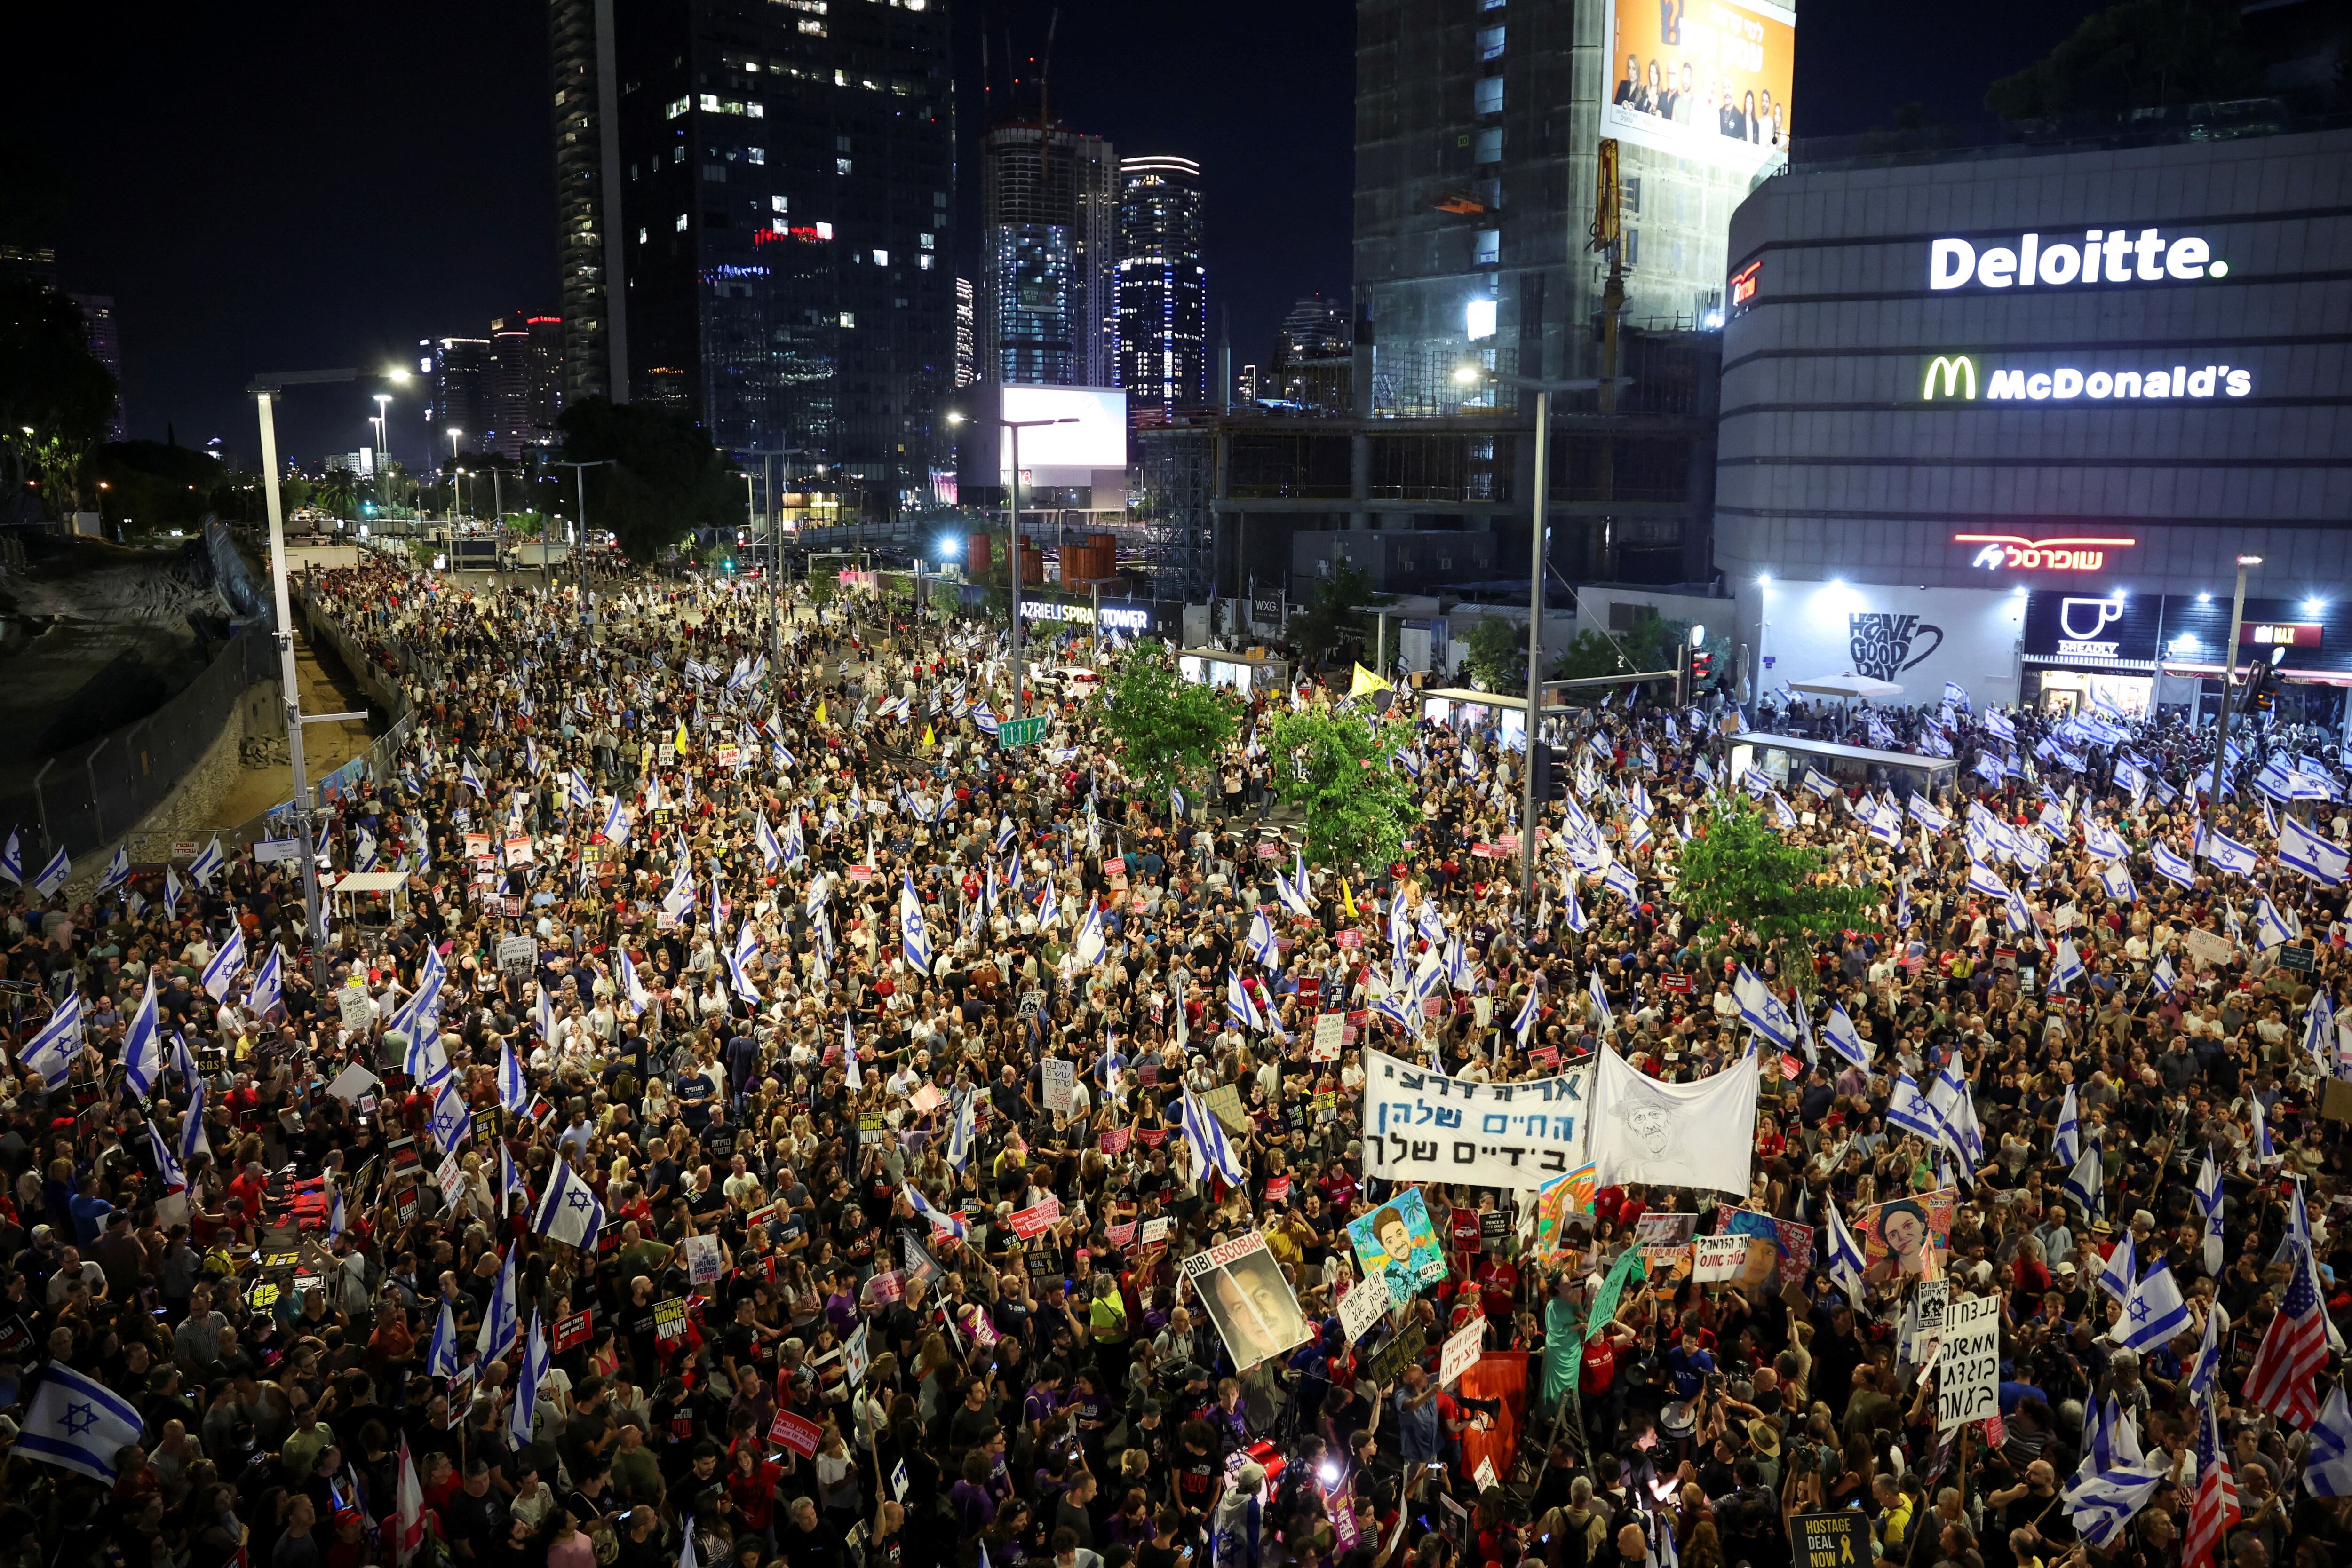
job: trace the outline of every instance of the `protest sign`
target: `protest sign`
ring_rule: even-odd
[[[1244,1371],[1306,1341],[1312,1335],[1293,1291],[1260,1233],[1254,1231],[1183,1260],[1181,1268],[1223,1341],[1237,1370]]]
[[[561,1354],[588,1342],[592,1335],[593,1309],[585,1309],[558,1321],[551,1343],[551,1354]]]
[[[720,1239],[715,1234],[688,1236],[685,1239],[691,1284],[698,1286],[718,1282],[723,1269],[723,1249]]]
[[[1316,1020],[1314,1040],[1310,1060],[1317,1061],[1334,1061],[1339,1060],[1342,1051],[1345,1014],[1340,1011],[1319,1014]]]
[[[2000,1343],[2000,1299],[1992,1297],[1971,1297],[1950,1302],[1945,1319],[1944,1342],[1937,1376],[1938,1405],[1937,1431],[1948,1432],[1969,1422],[1999,1415]]]
[[[657,1341],[683,1340],[687,1329],[687,1303],[683,1298],[671,1298],[655,1303],[655,1334]]]
[[[769,1434],[770,1440],[805,1458],[814,1458],[823,1430],[815,1424],[788,1411],[781,1411],[776,1416]]]
[[[1451,1385],[1479,1359],[1487,1325],[1483,1316],[1474,1316],[1466,1324],[1445,1340],[1441,1349],[1438,1380],[1441,1385]]]
[[[863,1322],[844,1343],[844,1369],[848,1383],[854,1388],[861,1385],[871,1364],[868,1354],[867,1326]]]
[[[1419,1188],[1409,1188],[1371,1215],[1350,1222],[1348,1231],[1365,1281],[1383,1283],[1392,1301],[1399,1305],[1412,1299],[1423,1286],[1444,1280],[1447,1272],[1443,1251],[1429,1219],[1423,1197]]]
[[[1430,1181],[1525,1188],[1584,1163],[1585,1106],[1591,1077],[1589,1066],[1552,1078],[1507,1083],[1480,1082],[1438,1073],[1367,1048],[1360,1126],[1365,1172],[1402,1183]]]
[[[1749,1239],[1743,1236],[1716,1235],[1696,1238],[1693,1277],[1699,1283],[1721,1282],[1735,1279],[1744,1270],[1748,1256]]]
[[[1058,1197],[1050,1195],[1038,1205],[1013,1212],[1010,1217],[1010,1224],[1016,1237],[1025,1241],[1044,1234],[1062,1216]]]
[[[1870,1520],[1859,1511],[1848,1511],[1829,1513],[1793,1516],[1796,1528],[1794,1568],[1868,1568],[1878,1559],[1870,1536]]]
[[[1426,1336],[1423,1327],[1418,1323],[1411,1325],[1372,1354],[1366,1365],[1367,1373],[1377,1385],[1400,1384],[1407,1367],[1417,1363],[1426,1348]]]
[[[1071,1113],[1076,1068],[1072,1061],[1050,1057],[1042,1063],[1045,1108],[1050,1113],[1066,1115]]]
[[[1218,1119],[1229,1132],[1238,1134],[1247,1134],[1251,1124],[1242,1106],[1237,1087],[1232,1084],[1219,1084],[1202,1097],[1202,1103]]]
[[[1753,1291],[1761,1291],[1769,1285],[1781,1291],[1802,1284],[1811,1266],[1814,1248],[1814,1228],[1791,1220],[1782,1220],[1759,1211],[1717,1206],[1718,1233],[1748,1237],[1751,1246],[1745,1267],[1731,1281]]]
[[[1940,1273],[1948,1254],[1956,1195],[1948,1190],[1885,1201],[1858,1212],[1852,1228],[1864,1247],[1865,1281],[1877,1282],[1902,1278],[1931,1278]]]
[[[1377,1282],[1360,1281],[1339,1301],[1339,1317],[1345,1341],[1351,1344],[1360,1338],[1364,1332],[1386,1314],[1391,1305],[1389,1292]]]

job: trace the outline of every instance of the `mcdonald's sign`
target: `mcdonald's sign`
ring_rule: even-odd
[[[1941,382],[1942,395],[1948,399],[1958,397],[1971,401],[1978,397],[1976,368],[1971,358],[1966,355],[1938,355],[1928,363],[1922,387],[1922,401],[1933,401],[1937,396],[1939,379]]]

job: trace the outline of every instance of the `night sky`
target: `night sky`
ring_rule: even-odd
[[[555,306],[545,6],[529,0],[421,0],[332,7],[250,0],[211,8],[139,4],[111,12],[100,36],[77,6],[37,5],[11,26],[20,59],[75,62],[72,68],[18,71],[1,115],[44,147],[74,183],[74,208],[58,241],[62,287],[116,297],[130,434],[195,444],[220,434],[250,462],[258,447],[244,385],[255,371],[413,362],[419,337],[484,334],[492,316]],[[1051,62],[1055,117],[1113,141],[1121,154],[1175,153],[1201,160],[1207,186],[1212,308],[1231,308],[1236,364],[1265,358],[1276,323],[1299,295],[1346,296],[1349,278],[1352,0],[1208,0],[1147,5],[1092,2],[1064,5]],[[2094,6],[2085,0],[1983,0],[1965,12],[1873,0],[1813,0],[1801,5],[1795,110],[1797,134],[1840,134],[1892,123],[1899,105],[1918,99],[1931,120],[1979,120],[1985,84],[2039,57]],[[1007,35],[1025,75],[1044,51],[1050,0],[958,5],[963,240],[968,253],[978,214],[971,135],[980,123],[981,34],[987,30],[992,77],[1003,88]],[[297,392],[278,417],[281,447],[304,458],[362,444],[369,408],[357,387]],[[394,453],[415,462],[425,440],[414,399],[394,406]]]

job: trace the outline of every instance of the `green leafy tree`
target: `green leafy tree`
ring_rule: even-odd
[[[25,279],[0,278],[0,477],[11,497],[22,497],[29,484],[37,486],[51,512],[60,516],[79,507],[85,465],[102,444],[117,396],[114,378],[89,350],[86,320],[75,301]]]
[[[1360,653],[1366,640],[1367,625],[1363,611],[1382,599],[1370,591],[1368,574],[1344,559],[1334,562],[1332,573],[1318,580],[1309,602],[1289,615],[1286,635],[1308,662],[1317,663],[1343,649]]]
[[[1875,886],[1818,883],[1830,861],[1822,850],[1790,843],[1764,820],[1762,809],[1740,797],[1715,796],[1704,810],[1704,832],[1682,847],[1677,903],[1703,923],[1701,939],[1713,942],[1738,927],[1768,944],[1781,941],[1809,943],[1872,921],[1882,895]],[[1810,984],[1810,964],[1791,965],[1801,984]]]
[[[565,461],[612,463],[586,472],[586,517],[591,528],[611,529],[632,559],[649,563],[696,528],[732,527],[740,510],[740,485],[700,426],[684,413],[646,404],[615,404],[598,397],[567,406],[560,419]]]
[[[546,520],[543,514],[532,509],[508,512],[504,520],[509,530],[520,538],[537,539],[546,531]]]
[[[1509,621],[1492,616],[1480,618],[1474,623],[1465,640],[1465,667],[1475,689],[1491,692],[1525,694],[1527,630]]]
[[[1310,712],[1284,714],[1275,725],[1270,746],[1276,760],[1273,779],[1278,798],[1306,814],[1306,859],[1317,865],[1342,871],[1391,862],[1399,856],[1408,828],[1420,821],[1418,802],[1407,779],[1391,767],[1389,758],[1412,743],[1412,727],[1401,721],[1373,719],[1362,713]]]
[[[1139,642],[1117,663],[1105,684],[1102,724],[1121,743],[1129,772],[1150,785],[1157,800],[1167,802],[1171,790],[1191,782],[1206,770],[1234,733],[1237,722],[1230,701],[1204,685],[1183,681],[1164,644]]]
[[[2128,0],[2086,16],[2073,33],[2033,66],[1994,82],[1985,97],[1986,107],[2005,120],[2080,114],[2099,115],[2250,96],[2263,91],[2263,71],[2261,58],[2242,43],[2239,6],[2206,0]]]
[[[313,495],[313,503],[339,517],[348,517],[352,512],[354,493],[351,476],[342,470],[330,470],[316,483]]]

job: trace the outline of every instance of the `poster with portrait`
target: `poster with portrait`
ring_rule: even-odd
[[[1253,1231],[1183,1260],[1181,1269],[1218,1331],[1238,1370],[1244,1371],[1303,1343],[1312,1334],[1290,1285],[1259,1232]]]
[[[1795,14],[1769,0],[1612,0],[1606,99],[1601,107],[1601,135],[1748,174],[1784,160],[1790,129]]]
[[[1417,1187],[1403,1190],[1372,1214],[1351,1222],[1348,1229],[1365,1281],[1384,1281],[1392,1301],[1402,1305],[1424,1286],[1447,1277],[1443,1251],[1427,1214],[1423,1194]]]
[[[1947,1190],[1884,1201],[1860,1212],[1853,1228],[1864,1249],[1865,1281],[1870,1282],[1941,1278],[1948,1256],[1950,1230],[1956,1201],[1956,1193]]]
[[[1746,1260],[1730,1282],[1745,1287],[1751,1295],[1767,1289],[1784,1290],[1801,1285],[1811,1267],[1814,1247],[1814,1228],[1795,1221],[1780,1219],[1759,1211],[1717,1205],[1717,1234],[1745,1236],[1751,1242]]]
[[[1543,1259],[1557,1257],[1567,1249],[1569,1233],[1589,1237],[1592,1229],[1591,1218],[1597,1192],[1593,1166],[1587,1164],[1544,1185],[1534,1193],[1531,1256]]]

